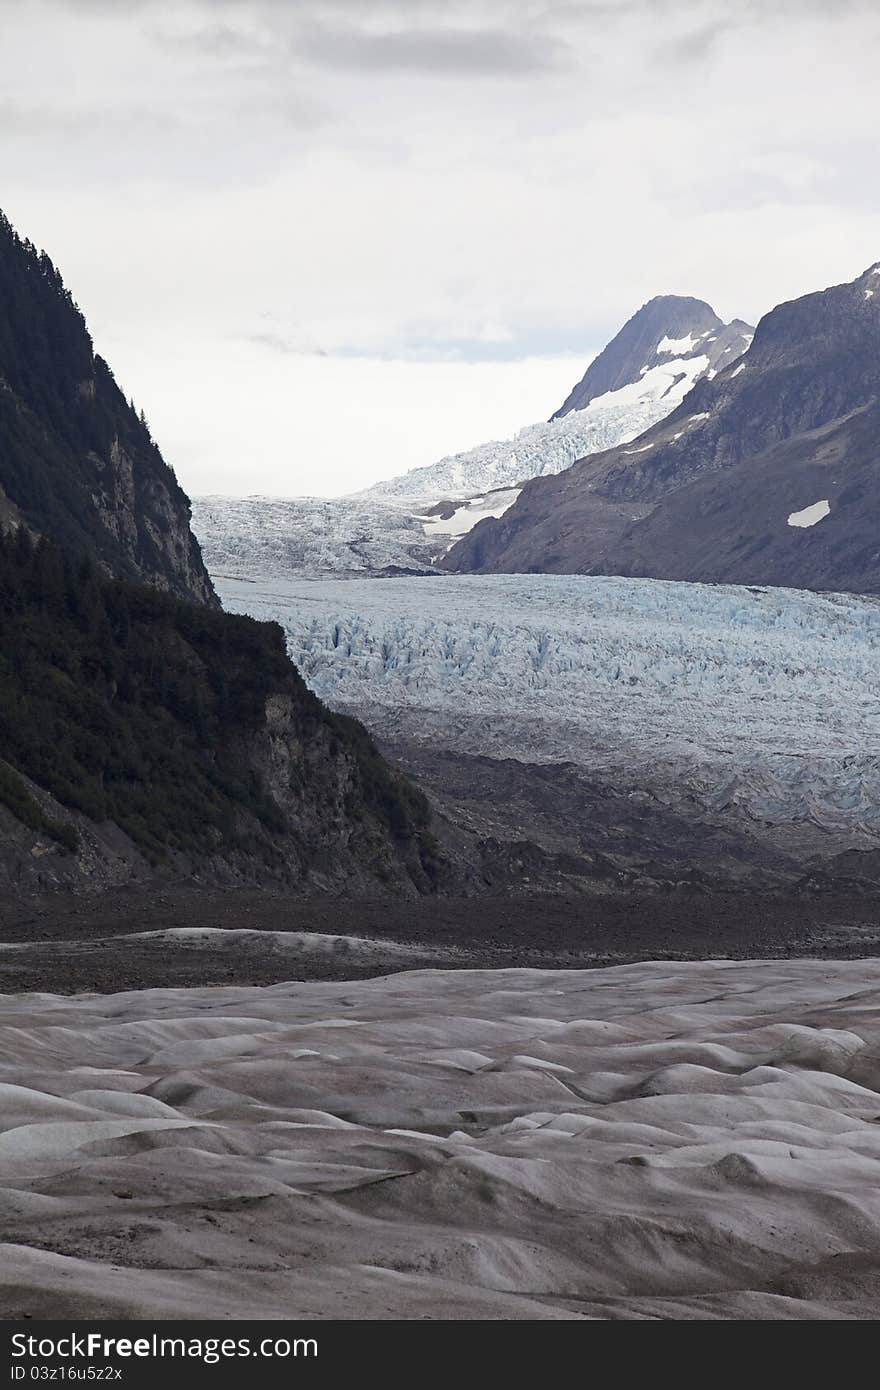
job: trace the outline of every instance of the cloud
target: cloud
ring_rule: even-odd
[[[729,16],[710,19],[666,41],[661,41],[658,52],[663,59],[683,63],[702,63],[708,60],[723,37],[738,25],[736,16]]]
[[[300,53],[328,66],[361,71],[409,73],[456,77],[493,76],[512,76],[553,70],[564,61],[565,47],[559,40],[542,33],[519,34],[498,29],[473,29],[425,28],[389,31],[378,33],[339,28],[334,30],[323,29],[303,36],[296,46]]]
[[[60,103],[0,100],[0,125],[7,137],[17,135],[31,141],[75,136],[80,139],[99,139],[111,128],[115,140],[122,136],[129,140],[142,134],[150,139],[178,136],[182,128],[182,120],[171,110],[137,104],[125,105],[113,103],[104,106],[86,104],[73,111]]]
[[[242,341],[267,350],[272,353],[282,356],[315,356],[324,357],[328,355],[325,350],[299,335],[282,329],[263,328],[240,335]]]
[[[681,292],[709,300],[724,317],[756,318],[774,302],[853,275],[880,255],[880,187],[872,177],[871,135],[880,125],[876,69],[880,7],[871,0],[570,0],[0,0],[0,119],[4,135],[4,201],[23,232],[47,247],[89,315],[99,345],[153,417],[163,408],[170,440],[197,437],[188,396],[204,378],[207,342],[224,383],[243,380],[241,391],[216,391],[218,467],[247,469],[246,457],[223,439],[250,440],[266,460],[287,447],[246,405],[251,381],[271,377],[318,434],[336,435],[306,385],[310,373],[361,381],[366,399],[376,364],[375,421],[400,415],[384,362],[422,363],[436,382],[442,362],[479,373],[491,361],[597,350],[633,311],[656,292]],[[460,409],[453,395],[406,426],[427,463],[443,417]],[[146,346],[176,344],[176,375],[147,369]],[[367,459],[359,443],[359,466],[380,472],[383,458]],[[320,472],[305,487],[321,491]]]

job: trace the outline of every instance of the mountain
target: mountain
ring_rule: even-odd
[[[703,375],[714,375],[742,355],[752,340],[754,329],[738,319],[726,326],[708,304],[695,298],[666,295],[653,298],[634,315],[592,363],[553,418],[563,417],[573,411],[582,411],[603,396],[636,384],[659,368],[688,383],[677,399]]]
[[[372,486],[353,496],[338,499],[202,497],[194,500],[193,525],[213,574],[332,577],[361,575],[381,577],[404,573],[430,573],[451,546],[484,519],[502,517],[517,499],[524,483],[531,478],[559,474],[579,459],[633,439],[672,411],[695,382],[745,351],[754,330],[739,321],[725,326],[709,306],[698,300],[663,295],[643,307],[592,364],[582,382],[552,419],[524,427],[512,439],[489,442]]]
[[[198,877],[201,882],[275,884],[290,890],[413,895],[434,890],[441,867],[430,827],[432,812],[424,796],[383,761],[362,725],[328,710],[308,689],[288,658],[280,628],[222,612],[189,525],[189,502],[134,409],[125,402],[52,263],[3,222],[0,228],[0,879],[6,891],[64,887],[101,889],[130,881]]]
[[[197,543],[189,528],[189,502],[153,440],[145,419],[126,401],[105,361],[96,354],[84,320],[48,256],[20,237],[0,211],[0,520],[22,520],[33,532],[53,536],[71,555],[91,555],[108,576],[153,584],[180,597],[216,603]]]
[[[854,280],[779,306],[763,318],[744,357],[698,382],[674,412],[633,443],[581,460],[560,476],[530,482],[501,520],[482,522],[445,557],[445,566],[458,571],[603,573],[694,580],[779,584],[796,587],[880,592],[880,550],[875,520],[880,506],[880,471],[875,458],[880,392],[880,270],[879,263]]]
[[[521,485],[530,478],[560,473],[579,458],[629,441],[671,412],[697,380],[717,372],[741,355],[752,341],[753,329],[739,320],[725,326],[708,304],[696,299],[660,295],[641,308],[591,364],[584,377],[550,421],[527,426],[512,439],[487,443],[370,487],[361,495],[378,499],[410,501],[417,498],[458,499]]]
[[[100,886],[155,875],[184,878],[197,871],[203,881],[274,883],[320,890],[405,891],[429,888],[434,867],[428,805],[422,795],[385,766],[361,725],[329,712],[305,685],[287,656],[280,628],[223,612],[213,606],[187,604],[157,590],[102,579],[89,563],[74,564],[49,542],[32,543],[24,527],[13,535],[0,535],[0,621],[3,633],[0,689],[0,879],[9,886],[48,887],[85,881]]]

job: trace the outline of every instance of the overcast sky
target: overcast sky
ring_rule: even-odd
[[[123,388],[144,407],[163,451],[190,492],[336,494],[513,430],[554,411],[596,351],[649,296],[671,292],[706,297],[723,317],[755,319],[777,301],[854,276],[880,257],[880,181],[878,177],[880,5],[874,0],[280,0],[3,0],[0,4],[0,207],[57,262]]]

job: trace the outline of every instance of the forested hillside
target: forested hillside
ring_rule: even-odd
[[[20,237],[0,213],[0,880],[22,887],[113,883],[152,873],[286,885],[298,891],[433,891],[439,871],[426,799],[385,764],[360,723],[332,713],[309,691],[288,658],[279,627],[221,612],[189,522],[190,503],[151,437],[146,420],[122,394],[105,362],[95,355],[84,320],[48,256]]]
[[[310,693],[286,655],[280,627],[186,603],[144,587],[105,580],[90,561],[75,562],[49,541],[32,542],[24,528],[0,537],[0,751],[0,804],[66,852],[77,852],[77,836],[70,820],[45,815],[21,778],[22,773],[62,805],[99,823],[114,822],[155,866],[213,861],[242,867],[250,858],[271,878],[294,882],[318,871],[328,882],[357,866],[389,883],[401,878],[422,889],[430,889],[434,867],[426,799],[388,769],[357,722],[331,713]]]
[[[48,534],[73,555],[90,554],[105,574],[147,582],[196,601],[215,601],[197,542],[189,529],[189,502],[151,436],[146,420],[123,395],[105,361],[96,355],[84,320],[50,258],[18,235],[0,211],[0,520],[22,518],[34,531]]]

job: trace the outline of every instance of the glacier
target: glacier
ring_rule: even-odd
[[[397,499],[406,506],[425,500],[459,499],[521,484],[530,478],[563,472],[578,459],[632,440],[672,411],[693,383],[693,373],[683,371],[680,363],[672,363],[669,372],[659,370],[639,383],[638,389],[624,388],[596,400],[587,408],[556,419],[526,426],[510,439],[490,441],[392,479],[376,483],[357,496],[385,500]]]
[[[634,380],[594,397],[586,406],[523,428],[512,439],[491,441],[388,480],[381,481],[362,491],[359,496],[410,503],[417,498],[457,499],[522,484],[531,478],[561,473],[579,459],[635,439],[674,410],[703,375],[714,376],[712,344],[716,335],[705,333],[701,338],[663,339],[641,367]],[[752,339],[744,335],[740,349],[744,351]]]
[[[531,478],[560,473],[581,458],[633,440],[670,413],[703,375],[713,375],[710,344],[688,338],[662,349],[662,361],[646,360],[634,380],[596,397],[584,408],[523,428],[513,438],[491,441],[342,498],[201,496],[193,499],[192,523],[210,571],[237,577],[253,571],[281,576],[342,577],[425,572],[482,519],[501,516],[515,502],[523,484]]]
[[[602,969],[417,969],[373,979],[141,990],[105,995],[0,995],[0,1184],[4,1193],[0,1309],[4,1319],[277,1319],[608,1319],[875,1320],[880,1219],[877,1055],[880,1048],[880,960],[651,961]],[[301,970],[305,950],[340,948],[340,938],[254,932]],[[171,928],[152,941],[116,936],[113,951],[198,951],[198,941]]]
[[[208,570],[214,575],[245,576],[253,572],[287,575],[301,574],[346,576],[369,575],[403,570],[417,573],[429,570],[438,546],[421,521],[398,508],[368,499],[343,499],[203,496],[192,498],[192,528],[199,540]]]
[[[634,440],[676,408],[699,379],[715,376],[718,367],[747,349],[753,332],[742,322],[724,326],[708,305],[662,297],[644,306],[595,360],[587,374],[610,353],[617,358],[612,387],[549,420],[527,425],[511,438],[490,441],[340,498],[288,497],[227,498],[212,496],[194,498],[193,525],[211,571],[240,576],[252,571],[277,576],[345,577],[427,571],[483,518],[503,516],[529,479],[561,473],[580,459]],[[682,336],[670,336],[664,325],[681,324],[681,309],[692,321],[695,310],[700,323]]]
[[[344,577],[430,570],[435,561],[482,518],[502,515],[519,496],[518,484],[535,475],[561,472],[582,456],[634,438],[673,409],[681,394],[676,387],[669,400],[659,401],[650,396],[572,413],[557,420],[527,427],[512,440],[496,441],[347,498],[198,496],[192,499],[192,524],[210,572],[240,576],[254,571],[282,576]]]
[[[876,845],[880,826],[880,602],[850,595],[600,577],[543,575],[454,576],[352,581],[281,579],[251,575],[249,579],[216,579],[225,607],[282,624],[292,658],[312,688],[333,707],[358,714],[381,737],[415,739],[468,753],[538,762],[568,761],[601,772],[618,787],[650,788],[671,802],[694,798],[720,813],[733,810],[760,826],[786,824],[834,832],[849,846]]]

